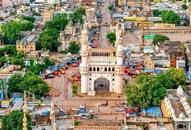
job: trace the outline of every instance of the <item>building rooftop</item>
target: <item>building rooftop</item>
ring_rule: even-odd
[[[18,43],[24,44],[28,44],[35,43],[37,41],[38,37],[38,35],[34,34],[30,34],[26,36]]]
[[[169,106],[171,111],[171,112],[174,119],[175,120],[179,120],[186,119],[191,121],[191,110],[190,106],[187,101],[187,96],[186,94],[181,87],[176,88],[178,89],[173,89],[167,90],[167,99],[169,102],[168,108]]]

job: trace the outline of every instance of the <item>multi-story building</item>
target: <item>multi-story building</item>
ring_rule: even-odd
[[[54,10],[49,8],[48,9],[44,9],[43,14],[42,12],[43,20],[44,23],[50,20],[52,17]]]
[[[121,6],[125,5],[126,4],[126,0],[118,0],[118,5]]]
[[[96,92],[104,91],[117,93],[118,94],[122,94],[123,92],[123,83],[124,85],[123,78],[123,72],[124,74],[123,65],[123,52],[121,44],[122,40],[118,31],[117,35],[116,48],[89,48],[88,45],[88,34],[87,23],[85,23],[84,28],[82,32],[82,37],[81,41],[82,45],[81,54],[82,60],[80,65],[81,79],[81,93],[86,93],[89,95],[95,95]]]
[[[31,51],[35,51],[36,49],[36,43],[35,43],[37,40],[38,39],[38,35],[34,34],[30,34],[30,35],[25,36],[22,40],[16,43],[16,50],[19,51],[26,53],[24,54],[31,52]]]
[[[183,90],[181,86],[180,85],[177,89],[173,89],[167,90],[167,96],[165,98],[163,103],[162,104],[162,108],[164,116],[169,117],[171,117],[174,122],[174,126],[175,130],[191,130],[191,109],[190,105],[188,101],[188,97],[186,93]]]

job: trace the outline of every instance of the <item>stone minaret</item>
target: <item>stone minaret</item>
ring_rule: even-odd
[[[27,106],[26,101],[24,101],[23,112],[24,113],[23,118],[23,130],[27,130],[27,119],[26,115],[27,111]]]
[[[57,130],[56,120],[55,117],[54,104],[55,103],[51,102],[51,106],[50,117],[52,125],[52,130]]]
[[[124,74],[123,65],[123,50],[121,45],[122,41],[121,32],[119,31],[117,31],[116,46],[116,60],[117,62],[115,68],[115,92],[118,94],[122,94],[123,92],[123,82],[124,84],[123,79],[123,72]]]
[[[82,44],[81,49],[81,62],[80,66],[81,80],[81,93],[87,93],[89,91],[88,88],[88,73],[89,69],[88,62],[88,27],[87,23],[84,23],[84,26],[82,31],[81,44]]]

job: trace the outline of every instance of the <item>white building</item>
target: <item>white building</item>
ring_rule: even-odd
[[[170,115],[170,116],[174,122],[174,126],[175,130],[191,130],[191,107],[189,103],[188,102],[188,97],[186,93],[183,90],[181,86],[180,86],[176,89],[171,89],[167,91],[167,95],[164,100],[164,103],[167,110],[167,114]]]
[[[118,32],[116,44],[117,45],[117,49],[113,48],[90,48],[88,45],[88,34],[87,23],[84,23],[84,28],[82,32],[82,37],[81,42],[82,46],[81,51],[81,62],[80,66],[81,78],[81,93],[85,93],[89,95],[95,95],[96,93],[101,91],[114,92],[118,94],[122,94],[123,92],[123,83],[124,85],[123,78],[123,72],[124,74],[123,65],[123,53],[122,48],[120,44],[121,42],[121,38],[119,32]]]

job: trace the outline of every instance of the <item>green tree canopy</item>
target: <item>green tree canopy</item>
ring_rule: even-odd
[[[27,20],[23,20],[21,23],[22,25],[22,29],[20,30],[25,31],[30,31],[34,28],[34,24],[31,22]]]
[[[167,36],[159,34],[156,34],[153,39],[152,44],[157,45],[160,43],[164,43],[165,41],[170,40]]]
[[[166,89],[174,89],[178,87],[180,85],[185,85],[186,81],[186,78],[184,74],[184,71],[180,69],[171,69],[167,71],[156,75],[148,75],[142,74],[138,75],[132,83],[127,85],[126,89],[126,93],[128,104],[132,106],[138,106],[142,108],[147,108],[153,106],[160,105],[161,101],[162,100],[163,100],[166,94]]]
[[[162,17],[163,22],[165,23],[174,24],[178,25],[180,22],[180,16],[173,11],[163,11],[161,15]]]
[[[18,85],[19,87],[22,91],[26,90],[37,95],[43,95],[45,93],[49,92],[49,88],[47,84],[40,78],[35,75],[30,75],[32,76],[24,77],[24,80]]]
[[[24,20],[31,21],[29,22],[33,23],[35,22],[35,18],[31,16],[22,16],[22,19]]]
[[[188,8],[189,7],[185,4],[183,4],[182,7],[183,10],[187,10]]]
[[[77,54],[80,50],[80,44],[79,44],[75,42],[71,42],[70,44],[69,42],[68,52],[72,53],[73,54]]]
[[[85,15],[85,8],[81,7],[80,7],[76,9],[75,9],[73,13],[70,15],[70,19],[73,25],[77,24],[78,23],[83,24],[83,15]]]
[[[108,40],[114,45],[116,40],[116,36],[115,32],[109,32],[107,35]]]
[[[45,28],[48,29],[56,29],[60,31],[60,30],[64,30],[69,22],[69,18],[68,18],[67,14],[66,14],[62,13],[64,14],[55,15],[53,19],[53,20],[46,22]]]
[[[58,47],[62,44],[61,43],[59,40],[60,32],[58,30],[54,29],[48,29],[41,33],[37,43],[37,49],[42,49],[42,48],[46,50],[55,51],[57,51]]]
[[[160,11],[157,9],[153,10],[152,11],[152,12],[154,16],[155,17],[159,17],[161,15],[162,11]]]
[[[11,94],[13,92],[21,92],[21,90],[18,85],[19,85],[24,79],[21,74],[15,74],[11,76],[8,82],[8,87],[9,85],[8,90],[9,94]]]
[[[22,26],[23,25],[19,22],[15,21],[11,21],[9,22],[5,23],[7,24],[2,25],[2,31],[4,38],[8,40],[9,41],[11,41],[15,43],[16,41],[22,38],[21,32]]]
[[[22,91],[26,90],[30,92],[38,95],[42,95],[48,92],[49,92],[49,88],[46,82],[45,82],[40,78],[36,75],[30,72],[27,73],[23,76],[19,74],[15,74],[12,76],[11,77],[8,82],[8,87],[9,85],[8,90],[9,94],[11,94],[13,92],[24,92]]]
[[[13,111],[7,115],[2,118],[2,130],[20,130],[24,129],[22,127],[23,123],[22,125],[23,121],[23,114],[24,116],[23,112],[21,112],[17,110],[18,111]],[[32,125],[30,116],[27,114],[27,130],[32,130],[31,124]]]
[[[28,66],[27,70],[37,75],[41,72],[42,72],[48,68],[49,66],[53,66],[55,63],[51,60],[49,58],[45,58],[43,63],[39,64],[41,63],[34,64],[34,61],[30,61],[30,66]]]

